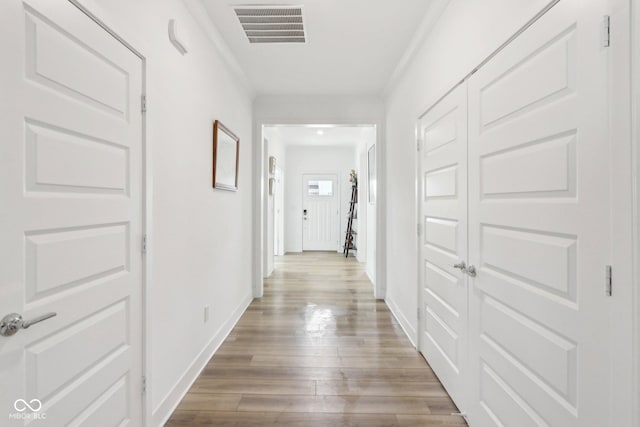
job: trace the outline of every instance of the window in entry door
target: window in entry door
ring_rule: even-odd
[[[308,196],[333,196],[333,180],[309,180],[307,186]]]

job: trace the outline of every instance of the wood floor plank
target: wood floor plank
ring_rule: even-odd
[[[289,346],[279,345],[267,346],[247,344],[247,345],[238,344],[230,347],[230,345],[221,347],[216,354],[223,355],[239,355],[254,354],[264,356],[301,356],[324,357],[338,357],[339,353],[338,347],[326,346]],[[390,355],[406,356],[407,353],[398,352]]]
[[[266,412],[209,412],[197,413],[174,414],[169,424],[174,427],[191,427],[195,426],[204,427],[212,426],[219,427],[263,427],[267,426],[290,427],[352,427],[356,426],[377,427],[398,427],[398,421],[394,415],[370,414],[344,414],[322,413],[288,413]]]
[[[403,396],[407,397],[411,396],[416,397],[448,397],[447,392],[437,380],[422,382],[382,381],[360,380],[355,381],[345,380],[333,380],[331,381],[317,381],[316,394],[320,395],[363,396]]]
[[[467,426],[467,424],[462,417],[458,416],[442,415],[397,415],[398,427],[458,427]]]
[[[374,356],[352,357],[325,357],[303,356],[271,356],[255,355],[249,363],[250,366],[262,366],[269,367],[273,366],[292,367],[325,367],[332,368],[336,367],[385,368],[392,368],[396,366],[402,366],[406,368],[429,369],[422,359],[415,357],[411,358],[407,357],[384,357]]]
[[[211,394],[195,393],[189,392],[180,403],[176,411],[176,412],[185,411],[232,411],[236,410],[241,399],[242,395],[232,394]]]
[[[315,427],[332,426],[403,427],[414,426],[457,427],[466,425],[462,417],[450,415],[458,411],[424,358],[418,354],[383,301],[374,300],[371,287],[362,266],[355,259],[329,253],[305,253],[277,257],[275,273],[264,282],[264,297],[253,301],[235,327],[193,385],[166,425],[171,427],[194,426],[278,426]]]
[[[404,346],[394,347],[366,346],[345,347],[337,348],[338,356],[363,356],[373,351],[376,354],[380,356],[412,357],[416,356],[416,350],[412,347],[406,347]]]
[[[217,354],[212,357],[209,362],[209,366],[251,366],[253,358],[253,356],[244,354],[242,355]]]
[[[204,375],[220,378],[264,379],[283,380],[289,379],[302,380],[306,379],[315,380],[336,380],[343,379],[354,380],[401,381],[433,381],[438,379],[430,368],[414,369],[389,369],[345,368],[299,367],[225,367],[207,366],[203,372]]]
[[[353,413],[368,414],[432,414],[429,404],[430,400],[426,398],[387,396],[383,397],[377,396],[284,396],[262,395],[243,395],[238,406],[238,411],[265,411],[288,412],[339,413],[349,414]]]
[[[258,394],[295,395],[316,395],[316,381],[302,380],[297,381],[289,380],[257,380],[249,381],[242,379],[221,379],[202,377],[195,382],[189,393],[208,393],[213,394],[217,393],[228,394]]]

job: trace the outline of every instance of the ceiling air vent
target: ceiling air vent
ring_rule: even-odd
[[[234,10],[250,43],[305,43],[306,39],[302,13],[302,8],[299,6],[235,6]]]

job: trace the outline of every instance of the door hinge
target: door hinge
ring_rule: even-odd
[[[605,268],[605,277],[606,275],[605,284],[605,295],[608,296],[612,296],[612,267],[608,264]]]
[[[421,225],[419,222],[417,225],[417,236],[420,236],[421,234]]]
[[[602,47],[609,47],[610,45],[610,17],[609,15],[605,15],[603,19],[602,41]]]
[[[416,147],[418,152],[420,151],[421,145],[420,140],[417,140],[416,143]]]
[[[142,254],[146,254],[147,250],[147,235],[143,235],[141,242],[141,250]]]
[[[420,307],[417,307],[417,319],[420,320],[421,316],[421,312]]]
[[[146,393],[147,387],[147,381],[145,376],[142,377],[141,386],[141,393],[144,394]]]
[[[141,111],[142,113],[146,113],[147,109],[147,101],[146,96],[147,95],[143,94],[141,96]]]

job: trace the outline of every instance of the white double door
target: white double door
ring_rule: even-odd
[[[0,425],[93,426],[142,426],[141,235],[142,165],[142,116],[140,108],[142,64],[140,59],[66,0],[4,0],[0,5],[0,53],[3,59],[0,84],[0,146],[0,318],[11,313],[21,314],[26,322],[51,312],[58,315],[9,336],[0,336]]]
[[[317,175],[305,174],[303,178],[303,210],[302,214],[303,238],[303,251],[335,251],[339,248],[340,212],[340,194],[337,176],[332,174],[321,174]]]
[[[420,349],[472,427],[501,426],[601,427],[610,425],[611,361],[609,346],[610,311],[605,290],[605,268],[610,262],[610,187],[607,51],[600,46],[605,1],[562,0],[430,111],[421,120],[422,149],[421,154],[421,300]]]

